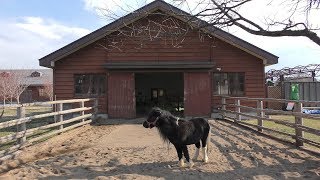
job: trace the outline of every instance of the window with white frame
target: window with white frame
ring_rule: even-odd
[[[231,72],[233,73],[214,73],[213,77],[214,85],[214,94],[217,95],[223,95],[240,96],[244,96],[244,85],[245,73]]]
[[[78,74],[74,75],[74,83],[75,95],[78,96],[101,96],[105,94],[106,80],[106,76],[103,74]]]

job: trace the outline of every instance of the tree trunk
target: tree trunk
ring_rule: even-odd
[[[19,100],[20,96],[17,96],[16,101],[17,99],[17,104],[20,104],[20,98]]]

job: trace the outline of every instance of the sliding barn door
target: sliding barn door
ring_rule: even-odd
[[[184,73],[184,98],[185,116],[192,116],[190,117],[199,116],[210,116],[211,112],[211,86],[211,73],[207,72],[187,72],[189,73]]]
[[[108,76],[108,115],[112,118],[135,118],[136,114],[135,105],[135,94],[134,96],[135,86],[134,73],[119,73],[113,72],[115,73],[109,73]]]

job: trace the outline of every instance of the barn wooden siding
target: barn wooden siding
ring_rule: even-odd
[[[40,89],[42,89],[45,87],[41,86],[30,86],[28,87],[27,87],[26,91],[31,91],[31,102],[40,101],[49,101],[50,99],[50,98],[42,96],[40,96]]]
[[[263,60],[260,59],[240,49],[233,46],[222,41],[217,39],[214,44],[213,50],[212,52],[213,60],[216,64],[216,68],[217,67],[221,68],[221,72],[245,72],[245,92],[244,96],[249,97],[257,97],[262,98],[266,96]],[[216,108],[218,103],[221,103],[221,99],[213,96],[213,107]],[[249,106],[256,107],[256,102],[245,102],[244,106],[245,105]],[[234,103],[233,101],[228,103]]]
[[[103,64],[107,62],[150,61],[155,61],[153,62],[164,61],[212,61],[216,63],[216,67],[222,68],[222,72],[245,72],[245,96],[250,97],[265,97],[264,78],[264,68],[263,61],[254,56],[216,38],[205,36],[200,40],[198,31],[193,31],[186,34],[184,41],[179,48],[174,48],[169,45],[165,45],[164,40],[158,40],[148,41],[141,47],[137,49],[137,39],[129,40],[125,42],[121,45],[120,50],[116,48],[109,48],[112,43],[109,38],[104,38],[56,62],[54,69],[54,91],[58,99],[64,99],[77,98],[74,94],[74,74],[99,73],[103,73],[107,75],[107,70],[103,68]],[[109,113],[107,108],[108,100],[108,94],[101,96],[99,100],[100,105],[99,110],[102,113]],[[213,97],[210,108],[212,109],[219,99]],[[107,92],[112,84],[108,84],[107,88]],[[102,45],[110,49],[106,49],[100,46]],[[213,87],[210,91],[213,93]],[[215,69],[212,69],[214,74]],[[210,79],[212,82],[212,75]]]
[[[97,48],[97,44],[102,43],[100,41],[81,49],[78,51],[55,63],[53,74],[54,82],[54,93],[56,96],[57,100],[79,98],[85,98],[82,96],[74,96],[74,74],[89,74],[96,73],[108,75],[102,65],[105,63],[107,55],[106,51],[100,48]],[[107,113],[107,100],[107,96],[105,95],[99,97],[99,113]]]
[[[112,33],[109,37],[105,42],[106,47],[110,48],[108,55],[108,61],[112,62],[127,61],[210,61],[211,57],[211,48],[210,48],[212,41],[207,35],[205,39],[203,33],[199,34],[199,32],[190,30],[187,34],[183,34],[183,30],[181,37],[176,36],[172,38],[152,39],[148,38],[144,40],[134,37],[135,38],[124,36],[125,35],[117,36],[118,32]],[[168,17],[152,14],[147,17],[139,20],[133,23],[134,26],[141,26],[148,27],[150,24],[150,22],[156,22],[160,24],[164,21],[168,21]],[[179,24],[181,28],[187,29],[186,23],[179,20],[175,20],[174,23]],[[116,48],[111,48],[111,45],[118,47]],[[122,42],[115,45],[114,42]],[[158,32],[154,32],[153,31],[154,35]],[[170,22],[169,26],[173,24]],[[132,25],[128,25],[129,28]]]

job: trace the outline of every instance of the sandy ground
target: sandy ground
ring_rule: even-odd
[[[144,129],[141,124],[129,124],[94,126],[85,126],[55,137],[46,142],[25,149],[19,156],[17,160],[1,165],[0,171],[2,172],[0,179],[262,179],[320,179],[320,157],[298,149],[291,145],[278,142],[256,134],[246,129],[232,125],[223,121],[211,121],[211,142],[209,148],[209,163],[195,162],[194,168],[179,168],[177,164],[177,156],[173,146],[168,146],[162,142],[156,129]],[[189,146],[192,157],[196,147]]]

